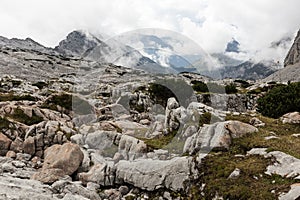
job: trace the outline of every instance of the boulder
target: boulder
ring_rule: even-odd
[[[58,199],[54,197],[50,187],[46,185],[41,184],[39,181],[24,179],[17,178],[15,177],[1,176],[0,181],[0,199],[21,199],[28,200],[26,199],[39,200],[55,200]]]
[[[184,147],[183,152],[186,153],[192,154],[196,153],[201,150],[208,152],[214,148],[223,148],[228,149],[231,144],[233,138],[238,138],[243,136],[247,134],[257,132],[258,130],[257,128],[251,125],[237,121],[227,121],[225,122],[219,122],[212,124],[208,125],[204,125],[204,127],[200,128],[198,132],[187,138]]]
[[[288,200],[299,199],[300,195],[300,184],[298,183],[294,183],[296,184],[291,185],[291,190],[288,192],[284,194],[281,194],[278,199],[281,200]]]
[[[230,133],[233,139],[234,138],[238,138],[243,136],[249,133],[253,133],[258,131],[259,130],[255,127],[249,124],[244,123],[239,121],[227,121],[229,122],[224,122],[226,123],[225,127]]]
[[[275,158],[276,162],[273,164],[268,166],[267,169],[266,174],[272,175],[273,174],[279,175],[283,177],[291,178],[300,179],[300,159],[298,159],[292,156],[282,152],[278,151],[274,151],[267,153],[267,149],[265,148],[254,148],[249,151],[248,154],[253,155],[261,155],[267,158]]]
[[[104,163],[102,164],[96,164],[91,168],[89,172],[85,173],[80,173],[79,176],[79,180],[86,184],[86,183],[91,182],[104,186],[112,186],[114,185],[115,177],[115,171],[110,163]]]
[[[23,149],[24,153],[25,153],[29,154],[33,156],[34,155],[36,150],[35,139],[35,138],[30,136],[26,139],[25,140],[23,144]]]
[[[298,112],[290,112],[292,113],[288,113],[282,116],[280,119],[282,122],[282,123],[286,124],[284,123],[296,124],[300,124],[300,113]]]
[[[36,180],[40,180],[41,182],[48,183],[52,183],[62,177],[66,175],[72,175],[79,167],[82,161],[84,156],[80,148],[77,144],[67,143],[66,143],[62,145],[54,145],[50,147],[45,150],[45,155],[44,164],[41,171],[35,174],[32,178]]]
[[[250,119],[249,123],[254,126],[257,127],[264,127],[265,125],[265,123],[261,121],[261,120],[256,117],[254,117]]]
[[[8,151],[9,151],[10,147],[12,141],[5,135],[1,133],[0,134],[0,156],[5,156]]]
[[[125,183],[131,184],[137,187],[145,190],[152,191],[162,188],[166,188],[175,191],[179,191],[185,188],[187,182],[193,178],[196,173],[195,169],[195,165],[191,157],[176,157],[170,160],[164,160],[140,159],[132,161],[127,161],[123,160],[119,162],[116,166],[116,182],[120,184]]]

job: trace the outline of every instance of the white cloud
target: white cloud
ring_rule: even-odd
[[[242,0],[228,0],[224,1],[220,0],[164,0],[157,1],[141,0],[112,0],[106,1],[102,0],[98,1],[94,0],[77,1],[71,0],[28,0],[24,1],[20,0],[2,0],[0,10],[0,35],[8,37],[17,37],[22,38],[31,37],[39,42],[48,46],[53,46],[57,45],[59,41],[65,37],[67,33],[75,29],[86,29],[97,32],[109,34],[118,34],[140,28],[161,28],[179,32],[189,37],[198,43],[205,51],[212,52],[224,51],[227,43],[233,37],[240,42],[242,50],[250,52],[254,55],[256,51],[258,57],[266,57],[270,58],[279,56],[281,60],[285,50],[274,52],[268,48],[271,42],[281,39],[283,36],[294,33],[300,26],[300,16],[298,12],[300,5],[300,0]]]

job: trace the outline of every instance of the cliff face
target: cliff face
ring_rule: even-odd
[[[284,61],[284,66],[291,65],[293,65],[299,62],[300,62],[300,30],[299,30],[297,35],[291,48],[289,52]]]

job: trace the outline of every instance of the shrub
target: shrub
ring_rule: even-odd
[[[280,85],[280,86],[275,87],[268,92],[267,91],[266,95],[258,99],[258,111],[263,115],[274,118],[277,118],[289,112],[300,111],[300,82],[296,83],[291,83],[290,85],[284,86]]]
[[[235,84],[231,83],[230,84],[225,86],[225,90],[227,94],[234,94],[238,92],[237,88],[236,88]]]
[[[246,81],[242,80],[238,80],[240,79],[236,80],[233,82],[241,84],[241,86],[242,88],[246,88],[252,85]]]
[[[174,93],[168,88],[163,85],[155,83],[151,83],[149,89],[151,99],[155,100],[155,102],[163,106],[164,107],[166,107],[168,99],[172,97],[175,97],[177,99]]]
[[[197,92],[203,92],[201,93],[209,92],[209,90],[207,86],[204,82],[200,81],[194,81],[196,80],[192,81],[191,80],[192,86],[192,88]]]

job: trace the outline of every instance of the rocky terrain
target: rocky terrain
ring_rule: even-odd
[[[87,44],[83,34],[76,32],[53,49],[47,48],[29,39],[23,40],[1,38],[0,48],[0,199],[96,199],[222,199],[297,199],[300,195],[300,116],[299,112],[288,113],[277,119],[266,117],[257,112],[257,99],[264,95],[264,90],[273,87],[274,83],[247,82],[237,81],[237,91],[232,93],[227,90],[232,80],[215,81],[208,77],[193,73],[167,74],[153,74],[137,68],[112,64],[109,60],[98,60],[86,58],[85,53],[95,46],[104,45],[104,49],[113,50],[91,36]],[[210,93],[197,92],[195,85],[203,83],[210,83]],[[212,92],[217,89],[223,88],[224,92]],[[91,55],[97,55],[95,50]]]

